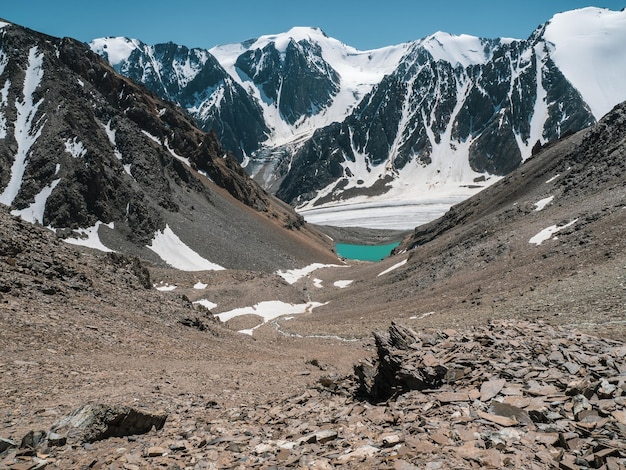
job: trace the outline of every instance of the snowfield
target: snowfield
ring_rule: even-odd
[[[418,226],[439,218],[452,206],[463,201],[472,195],[478,192],[478,190],[472,190],[465,194],[443,196],[438,199],[432,199],[427,195],[411,197],[408,193],[406,199],[386,200],[384,196],[373,201],[351,202],[340,204],[332,204],[310,209],[299,209],[298,212],[310,223],[342,227],[361,227],[377,229],[411,230]]]
[[[253,331],[268,322],[277,318],[288,315],[301,314],[312,311],[313,309],[326,304],[315,302],[309,302],[305,304],[291,304],[276,300],[274,301],[267,301],[261,302],[250,307],[237,308],[227,312],[220,313],[215,316],[224,322],[242,315],[256,315],[262,317],[262,323],[251,329],[238,331],[241,333],[252,335]]]
[[[555,15],[549,23],[545,32],[545,38],[551,50],[551,57],[568,80],[578,90],[596,118],[599,119],[612,109],[615,104],[626,100],[626,47],[626,10],[616,11],[592,7],[588,7]]]
[[[157,232],[151,244],[146,247],[153,251],[170,266],[185,271],[224,270],[225,268],[217,264],[211,262],[205,259],[182,242],[170,228],[166,224],[166,228],[161,232]]]

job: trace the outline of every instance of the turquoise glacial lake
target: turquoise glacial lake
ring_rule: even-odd
[[[379,261],[388,256],[394,248],[398,246],[400,242],[381,245],[362,245],[350,244],[336,243],[335,246],[337,254],[342,258],[366,261]]]

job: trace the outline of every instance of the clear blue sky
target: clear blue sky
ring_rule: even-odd
[[[0,0],[0,17],[29,28],[55,36],[69,36],[86,42],[101,36],[125,36],[140,39],[150,44],[170,41],[192,47],[210,48],[216,45],[242,41],[262,35],[284,32],[294,26],[318,26],[329,35],[361,50],[365,50],[418,39],[438,31],[491,38],[500,37],[527,38],[538,25],[548,20],[557,12],[588,6],[596,6],[619,10],[626,6],[626,1],[605,0],[594,3],[575,0],[480,0],[476,2],[465,0],[380,0],[375,2],[367,0],[266,0],[101,0]]]

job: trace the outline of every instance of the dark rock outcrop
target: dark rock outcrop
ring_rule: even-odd
[[[167,418],[167,413],[152,413],[139,410],[130,407],[118,405],[113,406],[102,404],[88,405],[78,409],[68,416],[62,419],[53,425],[52,432],[63,435],[65,433],[70,441],[80,443],[85,442],[90,443],[112,437],[122,437],[147,433],[154,427],[158,430],[163,427]]]

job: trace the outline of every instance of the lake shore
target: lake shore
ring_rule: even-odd
[[[401,242],[407,236],[413,233],[413,230],[398,230],[376,229],[361,227],[339,227],[323,225],[315,225],[315,227],[328,236],[336,243],[367,245],[380,245]]]

